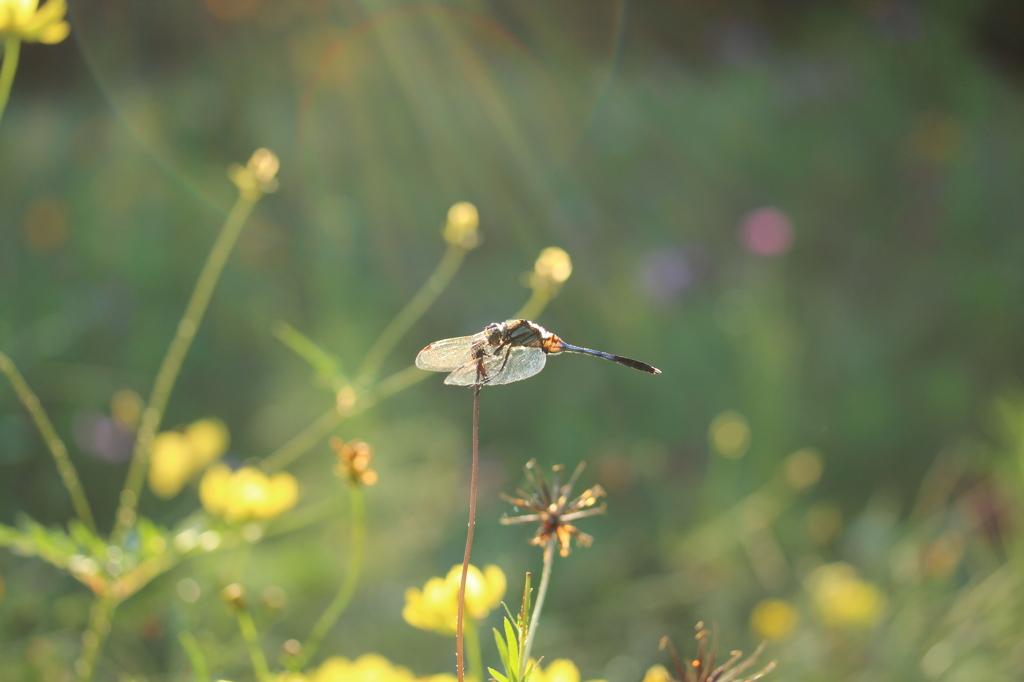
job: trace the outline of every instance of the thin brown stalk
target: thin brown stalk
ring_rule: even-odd
[[[465,678],[464,643],[464,623],[465,597],[467,577],[475,526],[479,461],[479,397],[482,384],[477,383],[474,389],[473,423],[472,430],[472,456],[468,529],[467,538],[462,568],[458,600],[456,643],[456,657],[458,682],[464,682]]]

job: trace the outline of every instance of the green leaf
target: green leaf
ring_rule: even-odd
[[[496,644],[501,661],[507,671],[511,671],[511,668],[509,664],[509,660],[508,649],[498,630],[493,628]]]
[[[491,674],[493,679],[497,682],[509,682],[508,678],[503,675],[494,669],[489,667],[488,666],[488,670]]]
[[[508,654],[509,664],[507,669],[510,676],[518,677],[519,666],[520,662],[520,654],[517,633],[512,623],[509,619],[504,619],[505,634],[508,645]]]

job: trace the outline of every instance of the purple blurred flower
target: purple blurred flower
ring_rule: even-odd
[[[74,439],[80,449],[89,454],[110,463],[124,462],[129,459],[134,442],[134,434],[112,418],[94,410],[83,410],[74,415],[72,428]]]
[[[792,246],[794,235],[792,224],[788,216],[779,209],[772,207],[767,207],[754,210],[745,215],[741,223],[739,234],[741,244],[749,252],[762,257],[774,257],[782,255],[788,252]]]
[[[664,248],[649,252],[643,258],[641,275],[643,288],[649,296],[663,302],[668,302],[675,298],[684,290],[690,287],[694,282],[694,273],[691,264],[684,253],[676,248]]]

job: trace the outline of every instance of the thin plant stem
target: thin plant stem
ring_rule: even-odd
[[[338,619],[349,603],[355,590],[363,561],[365,541],[365,509],[364,494],[361,484],[353,482],[350,486],[350,501],[351,533],[349,559],[345,578],[338,592],[313,628],[301,649],[302,667],[312,659],[325,636]]]
[[[3,62],[0,68],[0,118],[1,120],[8,102],[10,93],[17,68],[19,59],[21,41],[18,37],[11,35],[7,37],[4,45]]]
[[[270,672],[266,658],[259,644],[257,629],[250,613],[246,608],[239,608],[236,612],[239,627],[246,644],[257,682],[270,682]]]
[[[545,308],[552,298],[549,292],[539,287],[536,287],[527,301],[514,316],[515,319],[527,319],[531,320],[537,318]]]
[[[332,407],[282,446],[269,455],[261,462],[260,467],[263,471],[270,473],[286,468],[328,436],[348,418],[356,416],[400,392],[426,379],[431,373],[410,365],[378,383],[375,387],[365,394],[360,396],[353,408],[343,416]]]
[[[82,522],[94,535],[97,531],[91,509],[76,469],[70,459],[65,444],[58,435],[36,395],[31,389],[9,356],[0,351],[0,369],[7,377],[23,405],[30,414],[53,457],[65,488],[68,492],[77,515]]]
[[[553,534],[545,546],[543,556],[543,570],[535,604],[530,620],[529,630],[520,664],[521,668],[520,674],[524,674],[526,663],[529,659],[535,636],[536,629],[539,622],[548,588],[552,568],[554,561],[554,552],[556,544],[556,538]]]
[[[422,316],[436,300],[449,284],[461,265],[467,251],[457,246],[448,246],[437,267],[416,293],[387,326],[367,353],[360,369],[356,376],[356,385],[366,385],[371,382],[394,347],[408,331]]]
[[[122,544],[128,531],[134,524],[136,516],[135,512],[150,459],[154,439],[162,421],[165,409],[185,358],[198,330],[222,271],[255,204],[254,200],[242,192],[229,213],[201,271],[182,318],[157,374],[148,403],[143,412],[133,452],[112,535],[112,544]]]
[[[456,643],[457,682],[464,682],[465,678],[464,645],[464,625],[465,597],[467,577],[475,526],[479,461],[479,398],[482,384],[477,383],[474,389],[473,419],[472,432],[472,457],[470,491],[468,531],[458,595]]]
[[[333,432],[345,420],[335,407],[327,411],[260,462],[260,468],[266,472],[274,472],[287,467]]]
[[[478,629],[475,622],[471,619],[466,625],[465,630],[465,638],[468,644],[468,678],[473,682],[482,682],[483,678],[483,661]]]
[[[117,599],[109,595],[102,595],[95,600],[91,608],[88,627],[82,635],[82,650],[74,667],[78,682],[89,682],[94,678],[96,664],[100,653],[109,634],[114,613],[119,603]]]
[[[196,682],[209,682],[209,669],[204,655],[198,641],[192,632],[187,630],[183,630],[178,634],[178,638],[189,660],[193,673]]]

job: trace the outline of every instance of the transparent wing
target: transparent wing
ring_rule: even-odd
[[[538,373],[544,368],[547,356],[540,347],[512,346],[508,351],[507,361],[500,363],[495,368],[487,385],[500,385],[519,381],[533,376]]]
[[[546,362],[546,355],[540,348],[503,345],[491,350],[480,360],[473,360],[453,372],[446,378],[445,383],[449,385],[470,386],[480,384],[489,386],[507,384],[530,377],[540,372]]]
[[[472,361],[472,348],[475,341],[483,339],[484,335],[480,333],[475,335],[440,340],[430,344],[419,352],[415,360],[415,364],[418,368],[430,371],[452,372]]]

